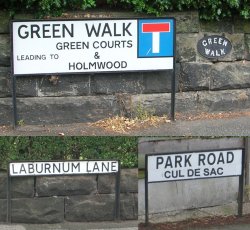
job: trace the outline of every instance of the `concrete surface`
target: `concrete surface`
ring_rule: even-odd
[[[72,222],[66,222],[62,224],[39,224],[41,225],[35,224],[0,224],[0,230],[52,230],[102,230],[106,229],[113,230],[137,230],[138,228],[138,221],[125,221],[121,222],[95,222],[97,223],[91,222],[78,223]]]
[[[233,136],[250,136],[250,115],[243,115],[236,117],[232,118],[216,119],[204,119],[192,121],[182,120],[177,120],[174,122],[161,124],[154,126],[144,126],[143,124],[137,129],[131,129],[126,132],[117,132],[109,130],[94,126],[92,123],[76,123],[60,125],[28,125],[18,126],[16,130],[12,130],[12,126],[0,126],[0,136],[10,136],[14,135],[31,136],[43,135],[48,136],[54,135],[55,136],[62,135],[75,136],[73,135],[88,136],[90,135],[95,136],[105,136],[110,135],[115,136],[119,135],[136,136]]]
[[[243,224],[239,225],[232,225],[220,226],[205,228],[188,228],[188,230],[248,230],[250,229],[250,225],[248,224]]]

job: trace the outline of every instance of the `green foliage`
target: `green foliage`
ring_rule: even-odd
[[[60,160],[81,159],[79,160],[96,159],[115,159],[120,160],[122,168],[128,168],[137,167],[137,137],[46,137],[38,136],[36,137],[0,137],[0,168],[7,168],[7,162],[11,161],[20,160]]]
[[[158,16],[170,11],[179,11],[191,9],[192,10],[198,10],[201,19],[210,20],[218,20],[238,15],[246,19],[250,18],[250,0],[113,0],[101,1],[101,6],[99,1],[93,0],[10,0],[6,1],[0,2],[0,8],[6,9],[13,11],[36,12],[37,17],[43,17],[47,15],[52,15],[56,16],[67,10],[84,10],[100,6],[101,8],[105,7],[123,9],[138,12],[157,15]]]

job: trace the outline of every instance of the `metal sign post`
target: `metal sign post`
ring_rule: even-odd
[[[238,215],[242,217],[243,209],[243,196],[244,180],[243,182],[244,174],[244,156],[245,154],[244,149],[223,149],[221,150],[200,151],[190,152],[167,153],[159,154],[146,154],[145,157],[145,224],[149,224],[149,202],[148,187],[149,183],[156,183],[174,181],[201,179],[218,178],[224,177],[239,176],[238,209]],[[173,174],[173,172],[179,172],[177,173]]]
[[[26,162],[10,162],[8,169],[7,192],[7,222],[10,223],[12,222],[12,217],[11,212],[12,208],[11,185],[11,177],[22,177],[31,176],[35,177],[42,176],[58,176],[81,175],[98,175],[115,174],[115,193],[114,216],[114,220],[120,220],[120,162],[117,160],[104,160],[106,161],[98,160],[87,160],[85,161],[62,161],[64,162],[56,161],[48,161],[46,162],[42,161],[32,162],[34,161]],[[64,164],[69,164],[65,167],[68,170],[64,171]]]
[[[16,76],[12,75],[11,78],[12,76],[12,96],[13,112],[13,128],[15,129],[17,125],[17,108],[16,103],[17,105],[16,100]]]
[[[159,71],[172,70],[171,85],[171,120],[174,120],[175,96],[175,57],[176,35],[176,23],[174,18],[159,17],[157,18],[108,19],[68,20],[15,20],[11,22],[12,48],[12,73],[13,85],[12,89],[13,101],[13,126],[15,127],[17,123],[16,94],[16,76],[56,75],[75,74],[132,72],[145,71]]]

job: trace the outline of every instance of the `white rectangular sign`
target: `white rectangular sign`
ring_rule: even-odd
[[[14,162],[9,164],[9,176],[31,176],[64,175],[90,174],[117,173],[119,170],[119,165],[118,161],[66,161],[62,162]]]
[[[242,149],[238,149],[236,150],[225,150],[211,151],[201,152],[170,154],[163,154],[147,155],[148,182],[174,181],[181,180],[193,179],[204,178],[223,177],[230,176],[238,176],[242,174]]]
[[[150,70],[159,70],[174,69],[175,23],[174,18],[152,18],[150,19],[124,19],[86,20],[52,20],[12,21],[12,43],[13,49],[12,53],[13,75],[50,74],[102,72],[127,71]]]

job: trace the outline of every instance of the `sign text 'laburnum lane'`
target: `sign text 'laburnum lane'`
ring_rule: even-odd
[[[9,172],[10,176],[24,176],[55,175],[64,175],[85,174],[94,174],[111,173],[115,173],[119,171],[119,165],[118,161],[65,161],[63,162],[14,162],[9,164]]]

